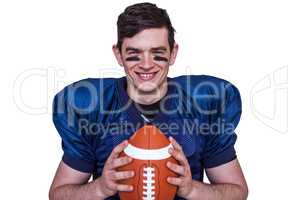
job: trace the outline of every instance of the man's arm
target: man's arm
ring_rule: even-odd
[[[114,148],[107,160],[103,168],[102,176],[93,181],[88,183],[89,177],[90,179],[90,174],[81,172],[73,169],[67,165],[63,162],[61,162],[58,168],[49,192],[49,200],[83,200],[81,199],[89,200],[101,200],[106,198],[115,194],[119,191],[133,191],[133,186],[120,184],[117,181],[133,177],[135,172],[131,171],[117,171],[116,169],[121,166],[128,164],[133,160],[127,156],[119,157],[118,156],[124,149],[128,144],[127,139]]]
[[[85,199],[89,200],[98,199],[103,199],[101,192],[98,186],[97,180],[87,183],[91,175],[87,173],[80,172],[71,168],[62,161],[61,161],[59,165],[55,176],[49,192],[49,200],[74,200]]]
[[[237,159],[230,162],[214,168],[206,169],[206,172],[211,184],[206,184],[192,179],[192,177],[189,164],[185,156],[181,146],[170,136],[170,141],[172,144],[173,148],[169,149],[169,153],[179,162],[179,165],[174,163],[168,162],[166,166],[179,175],[179,177],[168,177],[167,181],[171,184],[178,186],[177,194],[181,197],[190,200],[243,200],[247,199],[248,192],[248,188],[240,166]]]
[[[196,181],[193,180],[192,187],[193,188],[187,198],[187,199],[192,200],[196,199],[207,200],[243,200],[247,199],[248,193],[248,188],[244,177],[241,168],[237,159],[220,166],[208,169],[206,169],[206,173],[211,184],[207,184]]]

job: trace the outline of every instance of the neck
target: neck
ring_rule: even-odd
[[[130,84],[127,84],[127,91],[128,95],[134,102],[147,105],[152,104],[158,101],[164,97],[166,95],[168,87],[167,82],[167,78],[159,87],[152,91],[146,92],[138,90],[134,85]],[[128,83],[128,81],[126,82]]]

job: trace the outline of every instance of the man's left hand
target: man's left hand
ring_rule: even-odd
[[[180,163],[178,164],[168,162],[167,165],[168,168],[179,175],[179,177],[168,177],[167,179],[168,183],[178,186],[178,188],[177,195],[181,197],[186,198],[191,192],[193,188],[193,182],[189,164],[183,151],[181,146],[177,143],[175,139],[171,137],[169,137],[169,139],[173,147],[169,149],[169,153]]]

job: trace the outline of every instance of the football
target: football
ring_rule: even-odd
[[[131,178],[120,181],[121,184],[133,185],[133,191],[129,192],[119,192],[119,195],[122,200],[170,200],[174,199],[176,193],[177,187],[168,183],[167,181],[167,177],[177,177],[177,174],[170,170],[166,165],[168,161],[175,163],[179,163],[168,153],[168,150],[172,145],[166,136],[156,127],[152,125],[146,125],[136,131],[128,141],[128,145],[119,156],[121,157],[126,155],[133,158],[132,162],[124,166],[118,168],[119,171],[133,170],[135,172],[135,176]]]

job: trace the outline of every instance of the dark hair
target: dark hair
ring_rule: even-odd
[[[149,28],[159,28],[166,27],[168,31],[168,40],[171,52],[174,46],[174,34],[175,30],[172,26],[170,19],[166,10],[159,8],[154,4],[150,3],[138,3],[127,7],[124,12],[119,15],[117,23],[118,34],[118,38],[117,47],[121,50],[122,43],[125,37],[132,37],[139,32]]]

